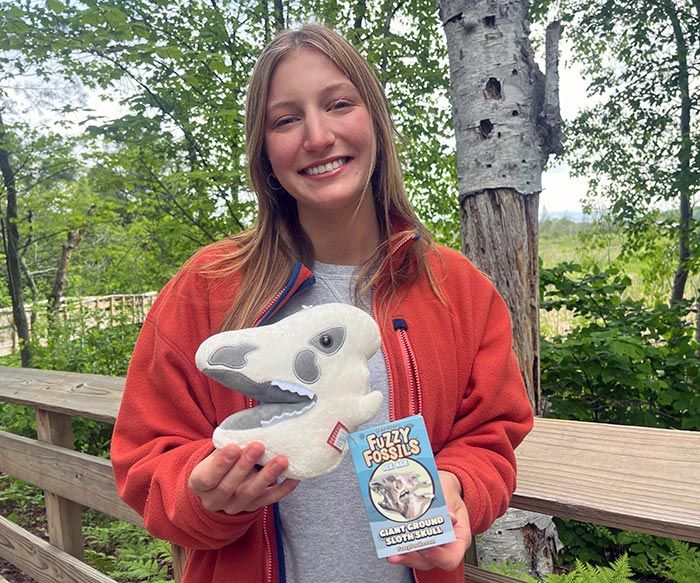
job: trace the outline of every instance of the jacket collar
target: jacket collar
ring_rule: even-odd
[[[260,326],[265,324],[291,297],[315,283],[315,278],[310,268],[297,259],[289,279],[284,286],[261,313],[253,326]],[[420,235],[413,227],[398,220],[392,220],[391,227],[392,232],[389,243],[389,260],[391,264],[400,265],[413,242],[419,239]]]

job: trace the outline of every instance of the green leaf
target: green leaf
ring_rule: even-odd
[[[66,6],[59,0],[47,0],[46,3],[47,7],[52,11],[56,13],[61,13],[66,10]]]
[[[127,16],[123,12],[118,9],[114,7],[109,7],[104,14],[104,18],[107,23],[111,26],[115,28],[120,28],[124,26],[127,22]]]

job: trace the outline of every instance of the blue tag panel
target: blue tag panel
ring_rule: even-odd
[[[456,539],[440,483],[435,462],[422,415],[416,415],[389,423],[357,431],[349,435],[348,442],[370,526],[378,557],[382,558],[452,542]]]

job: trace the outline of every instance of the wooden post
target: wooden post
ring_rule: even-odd
[[[45,490],[47,522],[50,542],[58,548],[83,561],[84,554],[82,531],[82,510],[80,505]],[[70,416],[37,409],[37,432],[38,440],[69,449],[74,449],[74,440]]]
[[[184,548],[178,545],[172,544],[171,547],[172,553],[172,557],[173,571],[175,583],[179,583],[182,579],[182,576],[184,572],[186,560],[186,553]]]
[[[472,543],[466,551],[465,557],[465,561],[464,561],[466,565],[474,566],[478,566],[476,543],[475,537],[474,536]]]

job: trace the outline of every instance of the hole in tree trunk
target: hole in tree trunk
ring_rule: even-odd
[[[491,77],[488,81],[485,88],[485,92],[487,97],[493,99],[501,99],[502,97],[501,83],[495,78]]]
[[[512,112],[512,116],[515,117],[519,116],[519,114],[518,110],[513,110]]]
[[[480,127],[479,125],[480,132],[482,139],[487,139],[490,135],[494,127],[492,122],[488,119],[480,120]]]
[[[483,21],[485,27],[491,28],[495,27],[495,20],[496,20],[494,15],[489,15],[484,18]]]

